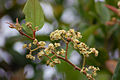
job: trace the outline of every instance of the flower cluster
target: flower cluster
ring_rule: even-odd
[[[50,39],[53,40],[54,40],[62,39],[67,38],[65,39],[70,38],[74,41],[76,41],[76,39],[82,38],[82,36],[80,32],[75,32],[74,29],[70,29],[69,31],[61,30],[57,30],[51,33],[50,35]]]
[[[66,42],[65,40],[70,40],[73,44],[75,49],[79,49],[80,53],[81,54],[85,55],[87,57],[90,55],[88,54],[95,53],[95,56],[98,56],[98,51],[94,48],[90,48],[84,43],[79,40],[81,37],[82,39],[82,36],[80,32],[75,32],[75,30],[73,29],[68,30],[70,31],[61,30],[57,30],[53,32],[50,34],[50,38],[51,40],[55,40],[62,39]],[[59,53],[59,52],[58,51],[58,53]]]
[[[56,48],[60,47],[61,46],[60,43],[53,43],[55,44],[50,43],[48,46],[48,47],[45,48],[46,43],[43,41],[38,42],[38,40],[36,39],[32,42],[34,43],[29,43],[28,45],[26,44],[23,45],[23,48],[26,48],[30,51],[29,54],[26,55],[26,58],[33,60],[35,60],[35,56],[32,55],[34,51],[39,50],[41,50],[37,53],[37,57],[39,60],[44,56],[48,57],[49,59],[46,63],[46,64],[52,66],[50,67],[54,67],[56,63],[57,64],[60,64],[61,62],[58,58],[54,58],[55,56],[56,55],[64,55],[65,51],[66,50],[62,49],[59,51],[58,52]],[[31,49],[32,45],[36,45],[37,47],[35,49]],[[53,52],[54,52],[57,51],[56,54],[55,54],[52,56],[48,56]]]
[[[97,75],[96,72],[101,70],[97,67],[91,66],[90,66],[87,68],[83,67],[81,71],[82,72],[88,72],[86,74],[87,78],[91,80],[91,79],[94,80],[94,78],[93,77]]]
[[[67,58],[67,51],[69,42],[73,43],[73,47],[78,50],[79,50],[80,54],[84,55],[84,58],[88,57],[91,53],[94,53],[96,57],[97,55],[98,57],[98,51],[94,48],[90,48],[84,43],[79,40],[83,37],[82,36],[80,32],[75,32],[75,30],[73,29],[71,29],[67,31],[63,30],[57,30],[53,32],[50,34],[50,38],[52,41],[61,39],[62,40],[66,43],[66,50],[62,49],[63,48],[59,49],[57,48],[60,48],[61,44],[59,43],[49,43],[47,47],[45,47],[46,43],[43,41],[39,41],[39,43],[37,39],[32,40],[34,41],[32,42],[34,43],[24,44],[23,48],[25,48],[29,49],[30,53],[29,51],[29,54],[26,55],[26,59],[27,58],[34,60],[35,60],[36,57],[35,56],[34,57],[32,53],[37,50],[39,50],[39,52],[37,54],[37,58],[40,59],[44,56],[48,58],[48,61],[47,59],[46,64],[52,67],[53,67],[57,64],[59,64],[62,62],[58,59],[62,59],[70,64],[72,64],[72,66],[76,66],[74,65],[70,62],[69,61]],[[86,72],[85,75],[86,75],[88,79],[93,79],[93,75],[94,76],[96,75],[96,71],[100,69],[98,68],[93,67],[95,66],[90,66],[87,68],[84,67],[84,63],[82,69],[79,68],[78,70],[81,72],[84,72],[82,73]],[[31,49],[32,45],[36,45],[37,47],[35,49]],[[30,22],[29,25],[30,27]],[[89,73],[90,72],[92,73]]]

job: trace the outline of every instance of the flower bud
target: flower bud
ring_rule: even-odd
[[[25,48],[27,48],[27,44],[24,44],[23,46],[23,50]]]
[[[34,46],[35,45],[39,42],[38,41],[36,38],[33,42]]]
[[[30,49],[32,45],[30,42],[28,46]]]

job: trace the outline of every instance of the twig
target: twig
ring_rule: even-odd
[[[49,55],[43,54],[48,58],[53,62],[54,62],[51,57],[47,56]]]
[[[106,4],[105,6],[117,14],[118,14],[119,17],[120,15],[120,14],[117,8],[114,7],[110,5]]]
[[[65,59],[67,59],[67,55],[68,47],[69,42],[66,43],[66,48]]]
[[[31,37],[20,30],[19,32],[20,34],[25,36],[33,40],[35,39]]]
[[[83,61],[82,68],[84,68],[85,64],[85,55],[83,55]]]
[[[61,56],[55,55],[56,57],[63,60],[73,66],[75,70],[81,71],[81,67],[80,69],[79,67],[75,65],[67,59],[65,59],[65,58]],[[84,72],[82,73],[86,75],[88,73],[86,71],[82,71]],[[53,51],[52,54],[55,54]]]
[[[33,39],[35,39],[36,35],[35,37],[36,30],[34,30],[33,33]]]

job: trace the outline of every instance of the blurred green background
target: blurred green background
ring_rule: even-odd
[[[111,20],[112,17],[116,17],[119,21],[119,19],[115,13],[114,13],[103,5],[108,4],[118,8],[117,5],[118,0],[39,0],[44,12],[45,16],[45,22],[44,26],[41,30],[37,32],[37,37],[39,41],[43,40],[47,42],[48,43],[50,43],[49,36],[50,32],[51,32],[57,29],[63,29],[68,30],[72,28],[82,33],[83,37],[82,41],[84,42],[91,47],[95,47],[99,52],[99,56],[95,58],[92,54],[88,59],[87,57],[86,66],[91,65],[97,66],[101,69],[100,70],[95,78],[97,80],[112,80],[112,76],[117,63],[120,56],[120,28],[119,24],[116,24],[112,26],[109,26],[105,25],[106,22]],[[27,51],[22,49],[23,44],[31,42],[28,38],[25,37],[20,35],[17,31],[9,28],[8,26],[10,26],[5,22],[10,22],[15,23],[16,18],[19,18],[20,23],[24,23],[24,15],[22,12],[22,10],[25,4],[26,0],[0,0],[0,80],[87,80],[85,76],[79,72],[74,70],[70,65],[64,62],[60,64],[53,68],[46,66],[45,61],[45,59],[32,61],[25,58],[25,55],[29,52]],[[69,54],[69,60],[75,64],[79,66],[81,66],[82,62],[82,56],[70,46],[68,50]],[[63,46],[64,48],[64,44],[63,42]]]

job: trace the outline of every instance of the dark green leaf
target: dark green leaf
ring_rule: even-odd
[[[104,3],[102,2],[96,2],[95,6],[96,10],[97,14],[98,12],[99,17],[98,17],[102,23],[106,23],[105,22],[110,20],[110,13],[108,9],[106,8]]]
[[[81,41],[86,42],[90,35],[94,33],[93,32],[99,27],[97,26],[90,26],[89,28],[85,30],[82,34],[83,37]]]

